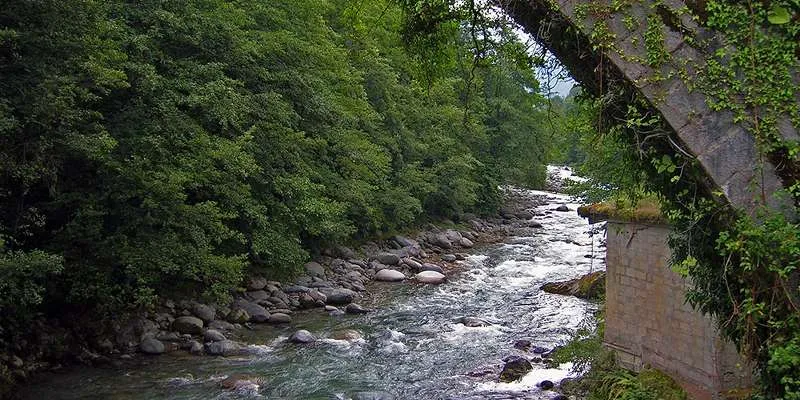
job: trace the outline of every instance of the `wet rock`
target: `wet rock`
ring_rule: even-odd
[[[346,313],[340,309],[336,308],[338,309],[333,310],[328,313],[331,317],[340,317],[345,315]]]
[[[326,303],[336,305],[343,305],[351,303],[356,298],[357,294],[353,291],[349,289],[329,288],[320,288],[320,292],[325,295],[327,299]]]
[[[263,290],[259,290],[257,291],[249,291],[245,294],[247,298],[248,298],[253,301],[256,301],[265,300],[271,297],[269,293]]]
[[[457,259],[455,255],[451,254],[446,254],[441,256],[441,259],[446,262],[453,262]]]
[[[269,319],[269,312],[262,306],[258,304],[254,303],[241,299],[239,299],[234,303],[235,307],[242,309],[248,313],[249,317],[249,322],[254,322],[258,323],[267,322]]]
[[[212,329],[207,329],[204,333],[203,337],[206,342],[217,342],[226,340],[226,337],[220,332],[216,330]]]
[[[154,338],[145,338],[141,343],[139,348],[141,352],[146,354],[155,355],[163,354],[165,351],[165,345],[160,341]]]
[[[435,271],[423,271],[415,275],[415,280],[421,283],[430,284],[440,284],[446,282],[446,277],[445,275]]]
[[[548,352],[548,349],[538,346],[534,346],[531,350],[532,353],[537,354],[544,354]]]
[[[449,229],[445,231],[445,235],[451,243],[456,242],[454,243],[458,243],[462,237],[461,233],[457,231],[452,229]]]
[[[570,295],[586,299],[600,299],[605,293],[605,271],[596,271],[579,278],[561,282],[554,282],[545,284],[540,288],[545,292],[564,295]]]
[[[332,338],[337,340],[354,341],[358,340],[363,339],[363,335],[359,332],[355,330],[351,329],[346,329],[346,330],[334,332]]]
[[[298,285],[293,285],[286,287],[284,290],[285,293],[305,293],[311,291],[309,290],[311,289],[306,286]]]
[[[466,316],[458,319],[457,322],[462,324],[467,327],[482,327],[491,326],[492,324],[482,319],[475,317]]]
[[[226,318],[230,323],[239,324],[247,323],[250,319],[250,315],[244,310],[240,308],[236,308],[229,313]]]
[[[183,316],[177,318],[172,324],[172,329],[180,333],[185,334],[202,334],[204,324],[202,320],[198,318],[190,316]]]
[[[530,228],[541,228],[544,226],[539,222],[535,221],[531,221],[526,225]]]
[[[235,326],[231,323],[226,321],[219,320],[215,320],[208,324],[208,327],[211,329],[227,331],[235,330]]]
[[[383,264],[392,266],[400,263],[400,257],[396,254],[385,252],[384,253],[380,253],[377,257],[376,255],[376,260]]]
[[[463,237],[462,237],[459,242],[460,246],[466,248],[470,248],[474,246],[474,244],[470,239]]]
[[[519,349],[519,350],[528,351],[528,350],[531,346],[531,341],[526,339],[520,339],[522,340],[517,340],[515,341],[513,347]]]
[[[438,265],[430,263],[423,263],[420,269],[420,271],[434,271],[439,273],[444,274],[444,271],[442,267]]]
[[[403,258],[403,263],[413,270],[419,270],[422,268],[422,264],[414,260],[409,258],[405,258],[404,260]]]
[[[390,269],[382,269],[376,273],[374,279],[379,281],[390,282],[397,282],[402,281],[406,279],[405,275],[402,272]]]
[[[526,358],[518,356],[509,356],[506,360],[500,375],[499,380],[502,382],[513,382],[520,379],[532,369],[532,366]]]
[[[293,320],[291,316],[284,313],[271,313],[269,319],[269,323],[289,323]]]
[[[216,315],[216,310],[211,306],[199,303],[195,303],[192,307],[192,314],[204,321],[206,323],[210,322],[214,320]]]
[[[222,341],[206,343],[205,348],[206,353],[210,355],[225,356],[234,355],[239,353],[242,351],[242,347],[237,343],[230,340],[224,340]]]
[[[318,290],[314,289],[315,290],[309,290],[308,295],[316,302],[323,303],[323,304],[327,302],[327,296]]]
[[[570,398],[565,395],[561,394],[557,394],[550,400],[570,400],[568,399]]]
[[[204,349],[203,345],[199,342],[194,340],[190,342],[189,347],[189,352],[192,354],[198,355],[203,353]]]
[[[316,262],[309,262],[304,265],[305,270],[308,275],[312,277],[317,277],[325,280],[325,270],[323,266]]]
[[[377,391],[377,392],[370,391],[368,392],[356,392],[353,396],[353,400],[394,400],[397,398],[390,393]]]
[[[543,390],[549,390],[553,388],[554,387],[554,383],[552,381],[546,380],[544,380],[537,384],[537,386]]]
[[[371,312],[369,311],[371,310],[365,308],[360,305],[355,303],[352,303],[347,305],[345,309],[346,313],[351,314],[363,314]]]
[[[316,337],[307,330],[298,330],[291,335],[288,340],[292,343],[300,344],[304,344],[311,343],[316,341]]]
[[[565,204],[563,204],[554,209],[556,211],[562,212],[566,212],[573,211]]]
[[[433,236],[430,240],[430,243],[443,249],[448,249],[452,248],[452,243],[445,234],[441,233],[442,234],[437,234]]]
[[[258,388],[263,382],[262,378],[241,374],[232,374],[220,382],[220,387],[229,390],[242,390],[249,389],[258,390]]]

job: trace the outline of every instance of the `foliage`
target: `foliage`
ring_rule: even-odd
[[[499,183],[542,184],[548,145],[541,137],[538,108],[543,102],[523,43],[499,21],[492,22],[498,43],[474,40],[475,26],[442,19],[456,12],[448,3],[427,2],[415,7],[416,14],[404,12],[403,5],[385,1],[227,1],[219,0],[112,2],[46,0],[34,2],[11,2],[0,10],[0,204],[0,235],[5,241],[0,260],[3,318],[22,319],[38,311],[39,303],[110,314],[132,307],[152,305],[160,296],[202,295],[223,302],[249,269],[269,275],[289,275],[322,247],[387,232],[430,219],[459,217],[463,212],[494,212],[500,201]],[[435,69],[427,65],[431,39],[448,45],[435,53]],[[408,29],[427,31],[433,37],[407,44]]]

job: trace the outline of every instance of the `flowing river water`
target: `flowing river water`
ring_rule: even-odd
[[[380,393],[392,394],[396,399],[551,399],[555,392],[541,390],[535,385],[545,379],[557,382],[569,374],[569,365],[548,369],[543,363],[533,363],[534,369],[516,383],[498,383],[497,378],[503,357],[521,353],[512,346],[517,339],[528,339],[536,346],[551,348],[566,341],[597,307],[594,303],[572,297],[545,293],[538,288],[544,283],[575,278],[594,270],[605,269],[601,234],[592,235],[588,223],[575,213],[576,204],[568,204],[572,212],[554,212],[554,207],[570,201],[565,195],[529,191],[524,195],[547,197],[546,205],[537,206],[542,227],[526,229],[500,243],[475,248],[459,270],[442,286],[374,283],[369,290],[374,294],[365,305],[375,308],[375,312],[363,315],[332,317],[318,310],[296,313],[291,327],[259,327],[243,339],[251,344],[246,355],[234,357],[211,357],[168,354],[156,357],[138,357],[121,365],[104,368],[80,368],[35,378],[21,395],[27,399],[317,399],[321,400],[359,398],[358,392],[375,392],[372,398],[362,393],[361,398],[380,399]],[[287,336],[300,327],[324,338],[344,329],[355,329],[363,334],[363,339],[349,342],[325,338],[312,345],[295,345],[286,341]],[[222,388],[219,382],[233,373],[258,378],[259,384],[232,390]],[[457,320],[463,316],[478,317],[493,324],[483,327],[466,327]]]

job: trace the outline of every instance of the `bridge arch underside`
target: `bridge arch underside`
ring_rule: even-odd
[[[657,14],[663,21],[664,46],[671,60],[656,68],[634,61],[648,58],[644,42],[646,23],[640,23],[633,29],[623,21],[624,16],[613,14],[605,17],[605,24],[611,31],[611,42],[601,50],[593,46],[589,39],[594,22],[591,16],[578,19],[575,6],[594,2],[567,0],[499,0],[499,5],[536,40],[558,58],[585,90],[596,96],[604,98],[603,114],[606,121],[624,120],[629,106],[643,98],[650,109],[659,113],[666,123],[665,130],[672,131],[674,142],[698,161],[704,172],[701,185],[710,192],[719,191],[734,208],[752,213],[762,205],[794,218],[795,210],[792,200],[779,193],[792,182],[791,171],[778,170],[773,162],[760,156],[754,137],[740,124],[734,123],[732,113],[713,111],[707,106],[705,96],[697,91],[691,91],[687,83],[694,79],[698,69],[696,63],[702,61],[724,44],[716,34],[701,27],[688,15],[681,15],[676,10],[693,5],[683,1],[663,0],[656,7],[653,0],[635,2],[626,13],[646,22],[650,10],[660,10]],[[782,123],[780,128],[783,139],[797,141],[800,137],[792,123]],[[692,47],[686,43],[686,35],[707,45],[703,48]],[[656,76],[669,78],[651,79]]]

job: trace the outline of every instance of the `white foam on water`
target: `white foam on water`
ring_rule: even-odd
[[[518,381],[512,382],[493,382],[495,381],[484,382],[478,385],[477,390],[483,392],[525,392],[534,389],[538,389],[537,385],[544,380],[548,380],[557,385],[564,379],[575,375],[571,371],[572,363],[560,364],[559,368],[539,369],[534,369],[529,372]]]

